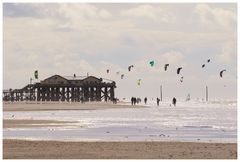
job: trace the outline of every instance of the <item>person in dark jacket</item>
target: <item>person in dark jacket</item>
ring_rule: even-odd
[[[159,106],[160,99],[158,97],[157,100],[157,106]]]
[[[131,105],[135,104],[134,103],[134,98],[132,96],[131,101]]]
[[[175,107],[176,106],[176,102],[177,102],[176,98],[174,97],[172,101],[172,103]]]
[[[144,103],[147,104],[147,97],[144,98]]]

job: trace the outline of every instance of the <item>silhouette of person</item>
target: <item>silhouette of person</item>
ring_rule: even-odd
[[[147,97],[144,98],[144,103],[147,104]]]
[[[133,102],[134,100],[134,105],[136,105],[137,99],[136,101],[136,97],[135,96]]]
[[[131,101],[131,105],[135,104],[134,103],[134,98],[132,96]]]
[[[160,99],[158,97],[157,100],[157,106],[159,106]]]
[[[176,98],[174,97],[172,101],[172,103],[175,107],[176,106],[176,102],[177,102]]]

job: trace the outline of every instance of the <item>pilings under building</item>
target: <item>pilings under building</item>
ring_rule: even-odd
[[[116,86],[115,82],[109,80],[105,81],[101,78],[97,78],[93,76],[90,76],[80,79],[77,77],[72,77],[68,79],[59,75],[54,75],[42,81],[32,84],[26,85],[23,89],[5,90],[3,92],[3,101],[61,101],[75,102],[86,101],[114,101],[114,90]]]

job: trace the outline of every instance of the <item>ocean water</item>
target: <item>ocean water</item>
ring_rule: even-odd
[[[42,140],[84,141],[179,141],[202,142],[237,142],[237,105],[234,103],[218,103],[180,102],[175,108],[166,102],[167,103],[160,103],[160,107],[151,103],[145,108],[132,108],[131,105],[127,108],[119,108],[96,110],[70,110],[48,111],[23,111],[3,112],[4,119],[23,119],[46,120],[72,121],[76,123],[67,123],[60,127],[49,127],[13,128],[9,128],[3,129],[3,139],[19,139]]]

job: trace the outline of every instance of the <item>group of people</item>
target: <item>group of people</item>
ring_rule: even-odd
[[[131,104],[134,105],[137,103],[140,103],[141,101],[141,99],[140,98],[132,97],[131,100]],[[176,105],[176,103],[177,101],[175,97],[172,99],[172,103],[175,107]],[[160,100],[161,99],[157,98],[157,106],[159,106]],[[147,97],[144,98],[144,103],[147,104]]]
[[[141,99],[140,98],[132,97],[131,100],[131,104],[133,105],[137,105],[135,104],[141,103]]]

